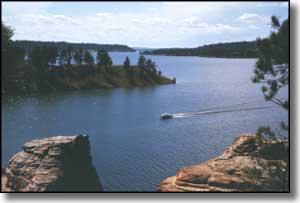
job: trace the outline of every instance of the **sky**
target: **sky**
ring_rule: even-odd
[[[281,2],[2,2],[2,22],[13,27],[15,31],[14,40],[62,41],[107,44],[123,44],[133,47],[164,48],[179,47],[195,47],[203,45],[222,42],[245,41],[255,40],[258,37],[265,37],[269,35],[271,31],[270,17],[275,14],[281,21],[288,18],[288,2]]]

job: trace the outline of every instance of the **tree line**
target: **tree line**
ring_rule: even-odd
[[[107,51],[101,50],[97,50],[96,61],[90,51],[81,49],[74,50],[70,47],[65,48],[60,51],[55,47],[46,47],[35,47],[30,51],[25,59],[25,63],[32,65],[35,67],[41,67],[70,66],[73,64],[81,65],[82,64],[87,64],[91,65],[96,64],[102,66],[108,67],[112,66],[112,60]],[[155,62],[150,59],[146,59],[144,55],[140,55],[138,62],[138,66],[141,68],[149,68],[154,70],[156,66]],[[124,68],[128,68],[132,65],[128,56],[127,56],[123,64]]]
[[[92,74],[96,71],[101,72],[108,77],[109,67],[113,66],[111,58],[106,50],[98,50],[95,59],[89,50],[85,50],[81,48],[75,49],[71,46],[60,48],[52,46],[35,46],[28,50],[27,51],[17,46],[15,42],[12,40],[13,32],[12,28],[2,23],[2,47],[1,51],[3,56],[1,72],[2,72],[2,93],[8,90],[24,88],[24,84],[27,84],[33,81],[37,82],[37,86],[42,86],[52,77],[54,72],[66,70],[75,67],[81,68],[81,70],[77,69],[77,71]],[[150,59],[146,59],[144,55],[140,55],[137,66],[132,66],[128,56],[126,57],[123,66],[124,69],[127,73],[127,77],[132,77],[138,72],[140,73],[139,77],[143,77],[150,74],[154,79],[156,74],[161,76],[161,72],[156,70],[156,64]],[[139,67],[140,71],[134,70],[132,71],[130,67]],[[114,73],[110,71],[112,75]]]
[[[187,56],[193,56],[214,57],[237,58],[256,58],[257,56],[256,42],[254,41],[248,42],[244,41],[246,42],[238,42],[222,43],[207,45],[202,46],[194,48],[176,48],[162,49],[158,49],[150,51],[146,51],[142,52],[145,54],[162,55]]]
[[[132,48],[125,45],[113,44],[112,45],[108,44],[104,44],[86,43],[79,43],[59,42],[51,42],[39,41],[19,40],[14,41],[14,42],[16,46],[21,48],[27,51],[29,51],[35,47],[43,47],[41,46],[48,47],[56,47],[59,51],[67,47],[70,47],[75,50],[76,49],[80,49],[97,50],[101,49],[109,52],[113,51],[134,52],[136,50]]]

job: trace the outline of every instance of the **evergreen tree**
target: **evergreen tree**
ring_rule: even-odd
[[[82,64],[83,60],[83,49],[81,48],[79,48],[79,53],[81,57],[79,57],[79,61],[78,59],[79,64]]]
[[[129,68],[130,66],[130,61],[128,56],[127,55],[123,65],[125,68]]]
[[[152,67],[152,60],[151,59],[147,59],[146,62],[146,66],[148,67]]]
[[[72,54],[73,48],[70,46],[68,46],[66,54],[66,63],[69,67],[71,65],[72,59]]]
[[[41,53],[40,49],[42,48],[39,47],[33,47],[29,55],[29,60],[32,66],[34,66],[34,68],[40,67],[42,63],[41,61],[41,57],[40,53]]]
[[[138,66],[142,68],[147,64],[145,64],[146,60],[146,57],[145,59],[144,55],[140,55],[139,59],[138,60]]]
[[[262,92],[264,96],[267,101],[271,101],[276,104],[282,107],[288,111],[289,109],[289,103],[288,99],[284,99],[278,98],[278,92],[283,88],[289,86],[289,19],[286,20],[280,24],[278,19],[274,16],[271,18],[272,26],[274,30],[268,38],[262,39],[257,39],[258,58],[254,72],[254,76],[251,80],[255,83],[263,83]],[[270,139],[276,140],[276,133],[272,131],[270,127],[263,126],[258,129],[257,135],[262,138],[270,137]],[[282,129],[287,131],[289,127],[286,123],[282,122],[281,125]]]
[[[76,63],[77,64],[82,64],[82,50],[80,51],[81,50],[77,50],[74,52],[74,56],[73,56]]]
[[[6,26],[6,25],[2,23],[2,49],[2,53],[6,52],[10,45],[11,46],[12,46],[12,42],[13,43],[11,39],[13,35],[13,30],[10,26]]]
[[[102,52],[102,50],[98,50],[97,53],[96,59],[96,63],[97,65],[101,65],[102,61],[103,50]]]
[[[146,62],[146,67],[150,68],[152,71],[156,72],[156,67],[155,69],[156,65],[155,62],[150,59],[147,59]]]
[[[30,59],[29,60],[36,70],[40,72],[44,72],[48,67],[50,63],[50,58],[51,60],[50,53],[51,55],[49,48],[45,47],[34,47],[29,55]]]
[[[108,52],[102,50],[98,50],[97,55],[97,64],[101,66],[105,66],[107,67],[112,65],[112,61],[108,53]]]
[[[49,49],[49,60],[50,66],[55,66],[56,64],[58,54],[57,52],[57,48],[55,47],[51,47],[47,48]]]
[[[15,46],[14,43],[11,38],[12,38],[13,34],[13,30],[10,26],[6,26],[6,25],[2,23],[2,43],[1,52],[2,56],[1,67],[2,78],[4,82],[7,82],[11,76],[15,75],[19,72],[16,70],[19,65],[24,64],[24,58],[25,54],[24,50],[20,48]]]
[[[66,63],[67,50],[66,49],[62,49],[60,52],[59,57],[59,64],[60,66],[64,66]]]
[[[86,50],[87,51],[84,51],[83,59],[84,63],[89,64],[89,65],[94,64],[94,59],[90,52]]]

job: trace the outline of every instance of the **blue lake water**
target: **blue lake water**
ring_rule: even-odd
[[[274,108],[203,115],[165,120],[159,120],[160,114],[167,112],[171,113],[196,112],[211,108],[249,102],[245,107],[262,106],[269,106],[273,104],[264,101],[259,85],[253,84],[250,80],[255,63],[255,59],[224,59],[193,57],[157,56],[145,56],[154,60],[165,76],[177,78],[177,84],[165,85],[141,88],[118,88],[106,90],[96,90],[65,92],[46,94],[36,94],[24,96],[2,96],[2,164],[6,165],[11,156],[21,150],[22,144],[36,138],[63,135],[88,134],[90,138],[93,161],[106,191],[154,191],[162,179],[175,175],[177,170],[181,167],[200,163],[220,154],[240,133],[255,133],[259,125],[269,125],[277,129],[280,122],[288,120],[288,113],[280,108]],[[114,64],[122,64],[128,54],[132,63],[137,63],[138,53],[129,53],[115,52],[110,54]],[[286,88],[281,96],[285,97],[289,95]]]

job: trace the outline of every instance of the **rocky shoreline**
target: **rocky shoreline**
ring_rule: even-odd
[[[157,191],[164,192],[253,192],[260,191],[285,192],[289,191],[288,170],[288,141],[283,141],[274,143],[268,142],[261,143],[259,144],[255,135],[244,134],[236,138],[234,143],[220,156],[198,165],[186,167],[179,170],[176,176],[170,177],[163,180],[157,189]]]
[[[46,138],[34,140],[23,145],[23,151],[17,153],[11,158],[6,169],[2,169],[2,184],[1,188],[2,192],[37,192],[62,191],[66,192],[77,191],[103,191],[100,180],[94,167],[92,164],[92,158],[90,154],[90,145],[88,136],[82,135],[78,135],[76,136],[62,136]]]

